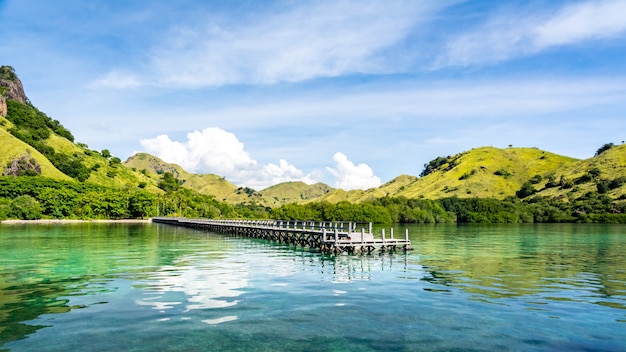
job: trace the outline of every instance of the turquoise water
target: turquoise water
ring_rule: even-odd
[[[0,225],[0,350],[15,351],[446,351],[625,351],[626,347],[626,226],[600,225],[412,226],[409,231],[414,251],[360,256],[326,256],[296,247],[154,224],[86,224],[56,225]],[[403,235],[403,228],[397,227],[395,232]]]

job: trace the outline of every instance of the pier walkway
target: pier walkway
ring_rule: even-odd
[[[372,232],[372,223],[365,223],[338,221],[331,222],[271,220],[235,220],[195,219],[164,217],[154,217],[151,222],[198,229],[209,231],[238,235],[311,248],[326,253],[370,253],[377,251],[411,250],[407,229],[402,239],[395,239],[391,230],[388,238],[384,237],[386,231],[382,230],[380,238],[375,238]]]

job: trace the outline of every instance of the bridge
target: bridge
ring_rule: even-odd
[[[154,217],[151,222],[162,224],[185,227],[214,232],[236,235],[305,247],[331,254],[350,253],[371,253],[375,251],[386,252],[400,250],[412,250],[408,236],[408,228],[405,232],[404,238],[398,239],[394,238],[393,228],[387,238],[383,228],[380,238],[375,238],[372,232],[372,223],[341,221],[322,222],[295,220],[234,220],[212,219],[196,219],[165,217]]]

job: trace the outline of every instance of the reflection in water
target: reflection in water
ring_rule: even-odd
[[[421,242],[417,247],[421,257],[420,261],[430,274],[424,279],[436,284],[460,288],[469,293],[476,299],[504,304],[503,299],[523,296],[536,304],[543,304],[547,301],[589,302],[626,310],[626,271],[622,269],[624,262],[623,254],[626,250],[626,242],[622,227],[595,225],[568,225],[489,226],[460,226],[452,228],[443,227],[436,229],[418,228],[422,232],[415,237]]]
[[[155,309],[163,312],[168,309],[179,309],[181,315],[191,310],[224,308],[234,306],[239,302],[236,298],[243,294],[243,290],[248,286],[247,278],[249,270],[247,264],[231,260],[234,258],[222,258],[218,261],[206,261],[200,256],[195,255],[187,256],[183,255],[175,262],[186,263],[182,266],[165,266],[153,273],[147,278],[138,281],[135,287],[142,289],[143,295],[148,297],[137,300],[137,304],[151,306]],[[235,320],[237,316],[225,316],[216,318],[203,320],[208,324],[215,324]],[[185,301],[169,301],[173,297]]]
[[[356,350],[467,349],[468,345],[484,350],[511,350],[583,349],[589,346],[616,351],[624,347],[618,338],[626,322],[626,267],[622,254],[626,252],[624,226],[414,226],[410,230],[414,251],[356,256],[319,254],[291,246],[159,225],[85,225],[0,227],[0,348],[23,350],[77,350],[87,345],[100,350],[162,349],[247,350],[318,350]]]

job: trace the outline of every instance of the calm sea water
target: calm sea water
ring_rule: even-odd
[[[327,256],[297,248],[262,241],[153,224],[72,224],[64,225],[0,225],[0,350],[13,351],[446,351],[625,351],[626,347],[626,226],[600,225],[412,226],[410,230],[413,252],[362,256]]]

